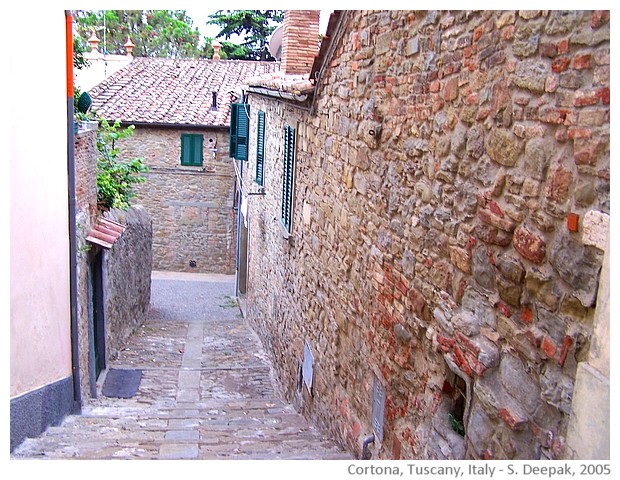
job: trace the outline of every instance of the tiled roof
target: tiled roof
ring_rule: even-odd
[[[158,58],[135,58],[128,66],[111,76],[89,91],[93,101],[93,108],[101,116],[110,121],[120,119],[124,122],[182,125],[228,126],[230,122],[230,92],[234,91],[249,78],[277,71],[279,67],[277,63],[235,60],[181,60]],[[217,111],[212,110],[212,94],[217,91]]]
[[[108,249],[112,247],[114,243],[118,240],[125,230],[126,226],[122,225],[107,218],[102,217],[97,222],[93,228],[91,228],[86,238],[87,241],[98,244]]]

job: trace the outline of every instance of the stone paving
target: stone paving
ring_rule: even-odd
[[[336,443],[325,437],[278,396],[270,364],[258,338],[245,321],[234,298],[234,278],[229,276],[153,273],[150,319],[139,328],[116,358],[109,361],[108,367],[141,369],[143,373],[138,393],[129,399],[111,398],[100,395],[83,406],[81,415],[68,416],[60,426],[51,427],[39,437],[25,440],[10,456],[14,459],[264,459],[272,460],[285,459],[352,459]]]

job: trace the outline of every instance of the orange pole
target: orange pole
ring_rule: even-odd
[[[72,22],[72,15],[70,10],[65,11],[66,21],[66,64],[67,86],[67,93],[68,97],[73,97],[73,45]]]

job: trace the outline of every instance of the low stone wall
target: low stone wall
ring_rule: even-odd
[[[152,221],[145,209],[141,206],[134,206],[125,211],[113,210],[109,212],[109,218],[128,227],[110,250],[104,254],[104,285],[107,353],[109,357],[114,356],[124,344],[135,328],[146,321],[150,303],[152,260]]]
[[[78,354],[79,358],[80,390],[82,403],[97,393],[94,360],[93,292],[93,268],[98,255],[103,252],[105,317],[106,325],[106,353],[108,357],[115,355],[136,326],[145,321],[150,301],[150,278],[152,266],[152,221],[143,207],[137,206],[124,211],[116,210],[106,213],[111,219],[128,227],[110,251],[85,240],[89,232],[98,220],[96,182],[97,168],[96,131],[82,131],[76,136],[75,151],[77,273]]]

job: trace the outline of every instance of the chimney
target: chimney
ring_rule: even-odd
[[[88,43],[90,44],[91,49],[91,53],[98,53],[98,45],[101,41],[96,36],[94,31],[92,31],[92,36],[88,39]]]
[[[213,60],[219,60],[220,58],[219,52],[221,45],[217,40],[214,40],[212,44],[213,50],[214,51],[213,56]]]
[[[282,41],[281,70],[283,74],[310,74],[314,60],[319,51],[319,10],[286,10],[284,18]]]
[[[135,46],[132,42],[129,36],[127,40],[127,41],[124,45],[124,46],[126,50],[126,55],[128,56],[132,56],[132,53]]]

